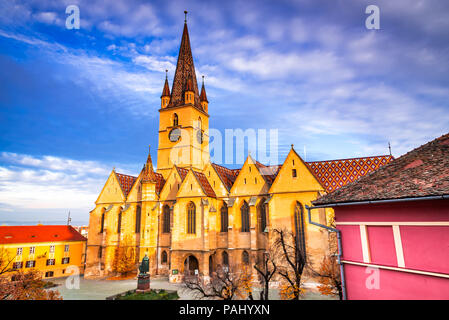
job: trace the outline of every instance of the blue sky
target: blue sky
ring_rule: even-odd
[[[449,131],[449,3],[442,1],[363,1],[359,0],[237,1],[10,1],[0,0],[0,221],[21,220],[64,220],[69,209],[75,219],[87,221],[89,211],[113,166],[120,172],[137,175],[145,161],[149,143],[156,158],[159,98],[167,68],[172,81],[182,30],[185,10],[189,10],[188,23],[197,76],[205,75],[211,119],[210,126],[224,132],[228,128],[279,129],[279,162],[283,161],[292,142],[300,155],[307,147],[307,161],[386,154],[390,140],[394,156],[398,156]],[[75,3],[80,8],[81,24],[79,31],[65,29],[65,7]],[[380,7],[380,30],[366,30],[365,7],[374,3]]]

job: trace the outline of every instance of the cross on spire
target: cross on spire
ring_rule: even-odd
[[[188,11],[184,11],[185,17],[185,23],[187,23],[187,15]]]

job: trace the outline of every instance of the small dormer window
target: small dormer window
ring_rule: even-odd
[[[246,184],[246,178],[244,178],[244,184]]]

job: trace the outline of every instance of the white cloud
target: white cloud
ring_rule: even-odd
[[[1,152],[0,157],[0,212],[2,220],[14,220],[15,216],[11,213],[10,218],[8,212],[21,212],[28,210],[37,210],[53,212],[57,210],[64,212],[71,210],[80,213],[84,212],[84,218],[88,219],[88,213],[95,205],[94,203],[112,169],[108,165],[95,161],[82,161],[46,155],[41,157],[17,153]],[[129,174],[129,165],[122,166],[116,170],[122,173]]]
[[[165,72],[165,70],[167,70],[174,73],[176,67],[174,63],[175,59],[174,57],[167,56],[163,57],[159,57],[142,55],[137,56],[132,59],[134,63],[145,67],[149,70],[152,71],[161,72]]]

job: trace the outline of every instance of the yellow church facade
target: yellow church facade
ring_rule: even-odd
[[[114,256],[117,248],[125,243],[134,247],[137,253],[136,263],[146,255],[150,258],[150,275],[168,276],[171,282],[181,282],[185,274],[198,274],[208,276],[219,265],[254,265],[268,249],[274,229],[285,229],[301,234],[308,261],[314,266],[329,252],[329,240],[327,232],[307,222],[305,208],[321,195],[354,180],[363,175],[390,161],[392,157],[386,156],[306,163],[295,151],[293,146],[282,164],[267,166],[248,156],[241,169],[231,169],[210,162],[209,149],[209,108],[204,84],[199,92],[187,27],[185,23],[171,92],[167,78],[162,91],[158,135],[157,169],[154,169],[150,153],[140,175],[133,177],[112,171],[101,192],[90,215],[85,277],[104,276],[113,273]],[[333,213],[324,209],[314,214],[314,220],[323,224],[329,223]]]

